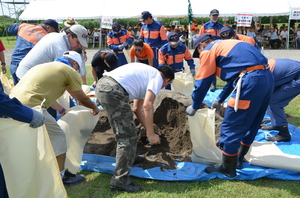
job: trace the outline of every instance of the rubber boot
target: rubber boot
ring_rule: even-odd
[[[291,136],[290,134],[287,126],[278,126],[278,131],[280,132],[276,135],[272,137],[267,137],[266,140],[269,141],[285,142],[289,142],[291,140]]]
[[[242,144],[241,144],[238,151],[237,160],[238,160],[237,163],[237,169],[242,169],[243,167],[244,156],[246,155],[250,147],[251,146],[246,146]]]
[[[226,176],[232,178],[236,177],[236,165],[237,155],[233,156],[230,156],[223,154],[222,158],[222,162],[221,166],[217,168],[215,167],[209,167],[205,168],[205,172],[209,174],[210,173],[217,172],[221,173]]]

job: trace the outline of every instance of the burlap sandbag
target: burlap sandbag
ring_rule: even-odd
[[[4,173],[9,197],[14,198],[59,198],[64,198],[68,196],[63,185],[58,166],[55,155],[50,142],[47,131],[44,125],[36,129],[29,128],[29,124],[5,118],[0,118],[0,160]]]
[[[215,109],[209,109],[205,108],[203,109],[199,109],[194,116],[188,116],[189,125],[191,137],[192,145],[193,143],[192,154],[192,161],[194,162],[211,165],[221,164],[222,157],[222,153],[220,149],[216,146],[215,137]]]
[[[91,109],[79,105],[71,108],[67,112],[59,121],[58,119],[58,124],[66,134],[67,144],[68,149],[66,155],[65,167],[71,172],[75,174],[78,170],[80,166],[82,159],[83,150],[86,143],[91,133],[95,127],[99,119],[99,115],[94,116],[91,112]]]
[[[191,73],[189,71],[188,73],[184,72],[176,72],[175,74],[175,78],[172,83],[171,85],[171,89],[174,91],[179,92],[185,95],[190,96],[192,93],[194,86],[194,81]]]
[[[261,166],[279,169],[283,169],[295,171],[300,172],[300,156],[299,156],[288,154],[283,153],[274,143],[270,142],[253,142],[246,156],[245,157],[251,164]]]

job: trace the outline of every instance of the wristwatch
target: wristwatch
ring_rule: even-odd
[[[6,65],[6,63],[1,63],[1,65]]]

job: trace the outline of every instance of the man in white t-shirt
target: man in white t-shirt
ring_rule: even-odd
[[[29,52],[22,60],[19,65],[16,72],[17,77],[20,79],[23,77],[28,70],[35,66],[43,63],[52,62],[57,58],[62,57],[64,52],[71,50],[75,51],[80,50],[82,46],[87,48],[87,40],[88,34],[86,28],[80,25],[74,25],[65,32],[59,33],[50,33],[43,37]]]
[[[96,86],[96,96],[107,113],[108,118],[112,128],[116,136],[117,148],[115,171],[111,179],[110,186],[111,190],[116,190],[120,191],[133,192],[141,190],[141,187],[132,183],[130,179],[130,170],[136,159],[136,154],[137,136],[136,127],[134,122],[133,115],[129,101],[134,100],[133,111],[143,126],[146,128],[148,141],[152,144],[160,144],[160,137],[154,132],[153,123],[154,110],[153,103],[161,88],[165,87],[173,81],[174,77],[173,69],[169,66],[165,65],[155,68],[142,63],[130,63],[103,74],[104,75],[98,82]]]

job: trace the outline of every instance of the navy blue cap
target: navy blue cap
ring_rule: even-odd
[[[235,33],[235,32],[233,28],[229,26],[224,26],[226,27],[222,27],[220,31],[220,35],[222,39],[229,39],[233,37]]]
[[[213,9],[212,11],[211,9],[210,15],[219,15],[219,11],[217,9]]]
[[[148,17],[152,17],[152,15],[149,11],[145,11],[141,13],[141,16],[140,21],[142,21],[146,19],[148,19]]]
[[[193,54],[193,58],[199,58],[199,53],[197,49],[197,48],[199,44],[204,42],[209,39],[214,39],[211,34],[207,33],[205,33],[203,34],[198,36],[194,41],[194,46],[195,50]]]
[[[52,27],[58,32],[59,32],[58,24],[55,20],[51,19],[48,19],[43,23]]]
[[[107,62],[111,69],[114,69],[118,67],[118,61],[117,56],[113,53],[107,53],[104,58],[106,62]]]

